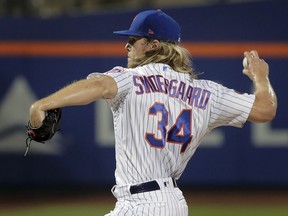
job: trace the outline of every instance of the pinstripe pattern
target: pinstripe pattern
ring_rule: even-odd
[[[129,186],[124,186],[120,187],[116,186],[112,191],[114,195],[118,200],[116,204],[115,209],[105,216],[138,216],[187,216],[188,214],[188,207],[182,193],[179,188],[174,188],[171,178],[166,179],[158,179],[157,181],[161,189],[159,190],[148,192],[135,194],[131,195],[129,191]],[[169,184],[165,186],[164,182]]]
[[[171,177],[177,179],[181,176],[188,162],[206,134],[216,127],[223,126],[230,126],[241,127],[247,119],[255,98],[254,95],[240,94],[212,81],[204,80],[197,80],[189,81],[189,75],[173,71],[168,65],[151,63],[147,65],[133,69],[117,68],[105,73],[114,78],[118,86],[118,92],[116,97],[107,101],[110,105],[113,114],[116,146],[116,169],[115,174],[117,186],[126,186],[157,179],[163,179]],[[185,201],[183,196],[178,196],[176,192],[168,195],[157,192],[144,193],[145,199],[151,194],[151,201],[149,205],[143,204],[137,204],[141,197],[133,197],[134,202],[128,202],[122,199],[118,200],[115,210],[122,212],[114,215],[188,215],[178,211],[179,198]],[[185,137],[190,134],[191,140],[183,151],[184,142],[176,141],[175,137]],[[185,109],[185,126],[180,123]],[[170,132],[176,125],[177,133]],[[136,209],[137,214],[133,213],[131,209]],[[163,206],[155,201],[164,202]],[[188,115],[192,120],[186,119]],[[97,75],[93,74],[87,78]],[[154,108],[157,112],[153,113]]]

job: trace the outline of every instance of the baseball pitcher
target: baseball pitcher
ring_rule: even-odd
[[[222,126],[242,127],[247,120],[255,122],[265,122],[270,121],[276,116],[277,99],[269,80],[269,70],[268,65],[264,60],[259,58],[257,51],[244,52],[247,62],[242,72],[251,79],[255,88],[253,94],[241,93],[212,81],[198,79],[193,69],[189,52],[180,46],[181,32],[179,25],[175,20],[160,10],[148,10],[137,14],[128,30],[113,32],[117,34],[127,36],[128,41],[125,47],[127,52],[128,64],[126,68],[117,66],[104,73],[93,73],[88,75],[87,79],[80,80],[69,85],[51,95],[32,104],[30,110],[30,124],[35,128],[40,127],[47,111],[68,106],[85,105],[100,99],[105,99],[110,106],[113,114],[116,146],[116,169],[115,173],[116,183],[111,191],[117,199],[116,208],[105,216],[188,216],[188,207],[184,197],[177,183],[187,164],[206,135],[215,128]]]

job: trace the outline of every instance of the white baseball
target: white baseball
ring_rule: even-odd
[[[245,56],[242,63],[244,68],[248,68],[249,65],[248,60]]]

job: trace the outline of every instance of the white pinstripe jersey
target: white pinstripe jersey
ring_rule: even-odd
[[[132,69],[117,67],[105,73],[105,74],[113,77],[117,83],[118,91],[115,98],[107,100],[113,113],[116,147],[116,168],[115,175],[117,185],[125,185],[134,184],[151,180],[171,177],[178,179],[183,172],[188,162],[201,142],[204,136],[214,128],[221,126],[230,126],[241,127],[247,119],[255,99],[255,95],[245,94],[240,94],[234,91],[212,81],[204,80],[194,80],[190,81],[189,75],[173,71],[168,65],[156,63],[150,63],[150,64]],[[94,75],[92,73],[88,78]]]

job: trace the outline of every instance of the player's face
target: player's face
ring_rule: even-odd
[[[128,60],[127,67],[129,68],[133,68],[138,66],[139,62],[139,60],[143,58],[144,57],[146,52],[151,50],[152,48],[146,38],[142,37],[138,37],[130,36],[125,48],[128,52]]]

